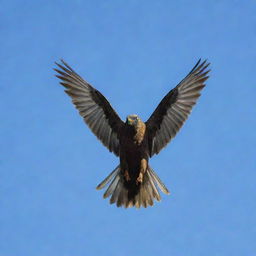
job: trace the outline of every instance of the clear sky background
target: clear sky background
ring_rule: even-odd
[[[256,106],[255,102],[256,88],[256,2],[251,0],[177,1],[116,1],[15,1],[1,1],[0,25],[1,63],[0,87],[0,256],[72,256],[92,255],[103,256],[152,255],[195,256],[202,255],[219,256],[233,255],[256,256],[256,134]],[[201,56],[211,62],[211,77],[190,117],[174,140],[150,162],[171,192],[170,196],[163,195],[161,203],[156,203],[154,207],[139,210],[118,208],[102,198],[103,191],[96,191],[95,187],[117,166],[119,160],[107,151],[85,125],[54,76],[54,62],[63,58],[83,77],[103,93],[123,119],[129,114],[136,113],[146,120],[166,93],[176,85],[190,70]]]

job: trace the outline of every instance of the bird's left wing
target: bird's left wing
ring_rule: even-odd
[[[59,83],[66,88],[65,92],[72,98],[72,101],[87,125],[89,126],[92,131],[103,144],[108,148],[110,152],[114,152],[119,157],[119,132],[124,123],[119,117],[105,97],[97,90],[79,76],[68,64],[61,60],[62,64],[55,63],[61,69],[54,69],[58,73],[56,76],[63,81]]]
[[[205,60],[202,64],[200,59],[189,74],[173,89],[165,96],[155,110],[146,123],[146,127],[148,135],[149,149],[150,156],[152,156],[159,153],[176,134],[182,126],[185,121],[190,113],[193,106],[200,95],[200,91],[204,88],[205,84],[204,83],[208,78],[207,74],[211,70],[206,70],[209,65]]]

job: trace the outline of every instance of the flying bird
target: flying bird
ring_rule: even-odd
[[[154,200],[161,201],[159,190],[168,195],[169,191],[149,164],[149,160],[153,155],[158,154],[177,133],[187,118],[200,95],[201,90],[205,87],[205,81],[208,79],[209,65],[206,60],[202,62],[200,59],[184,79],[164,97],[147,121],[143,122],[138,115],[128,115],[125,122],[121,120],[118,115],[104,96],[96,89],[75,72],[67,63],[61,60],[61,64],[56,63],[59,69],[55,69],[57,77],[61,80],[60,84],[66,88],[65,92],[71,97],[73,103],[91,130],[109,151],[113,153],[120,158],[120,163],[96,188],[101,189],[108,185],[103,197],[105,198],[110,197],[110,203],[116,203],[117,206],[130,207],[134,206],[138,208],[142,207],[153,206]]]

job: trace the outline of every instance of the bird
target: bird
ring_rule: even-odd
[[[160,152],[175,136],[186,120],[201,94],[201,90],[206,86],[205,82],[209,77],[210,68],[208,68],[210,64],[207,60],[202,61],[199,59],[197,63],[181,82],[166,94],[147,121],[143,122],[137,114],[127,115],[126,121],[122,121],[103,94],[86,81],[71,68],[62,58],[59,63],[55,62],[56,66],[54,69],[56,72],[55,76],[60,80],[60,84],[65,87],[65,91],[71,98],[73,103],[79,112],[85,122],[96,136],[108,150],[116,155],[120,160],[118,166],[96,187],[97,191],[107,186],[103,198],[110,198],[110,204],[115,204],[119,207],[129,208],[132,207],[140,208],[142,207],[153,206],[155,201],[161,201],[160,189],[165,194],[170,194],[170,192],[149,164],[149,159]]]

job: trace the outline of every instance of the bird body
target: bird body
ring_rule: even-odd
[[[147,140],[145,139],[146,131],[146,127],[144,123],[140,120],[138,116],[133,115],[136,121],[132,122],[126,122],[123,129],[122,134],[120,138],[120,149],[122,149],[120,152],[120,164],[121,172],[124,177],[124,184],[127,190],[129,191],[128,195],[129,199],[133,198],[139,188],[141,183],[142,183],[144,174],[148,167],[149,154],[147,151]],[[130,116],[126,119],[129,120]]]
[[[145,123],[136,115],[129,115],[125,122],[122,121],[106,99],[101,93],[84,80],[64,61],[60,64],[56,63],[60,69],[55,69],[58,73],[57,77],[61,80],[61,84],[66,88],[65,92],[71,97],[74,104],[83,118],[85,122],[102,143],[112,152],[119,157],[120,161],[119,165],[97,186],[97,190],[109,185],[104,194],[104,198],[110,197],[110,203],[115,203],[119,206],[130,207],[134,206],[138,208],[142,206],[146,207],[154,204],[154,200],[160,201],[161,197],[158,188],[165,194],[169,194],[168,190],[149,164],[149,158],[160,152],[177,133],[190,113],[193,106],[200,95],[200,92],[203,88],[208,77],[208,63],[199,61],[187,76],[173,89],[165,96],[150,117]]]

